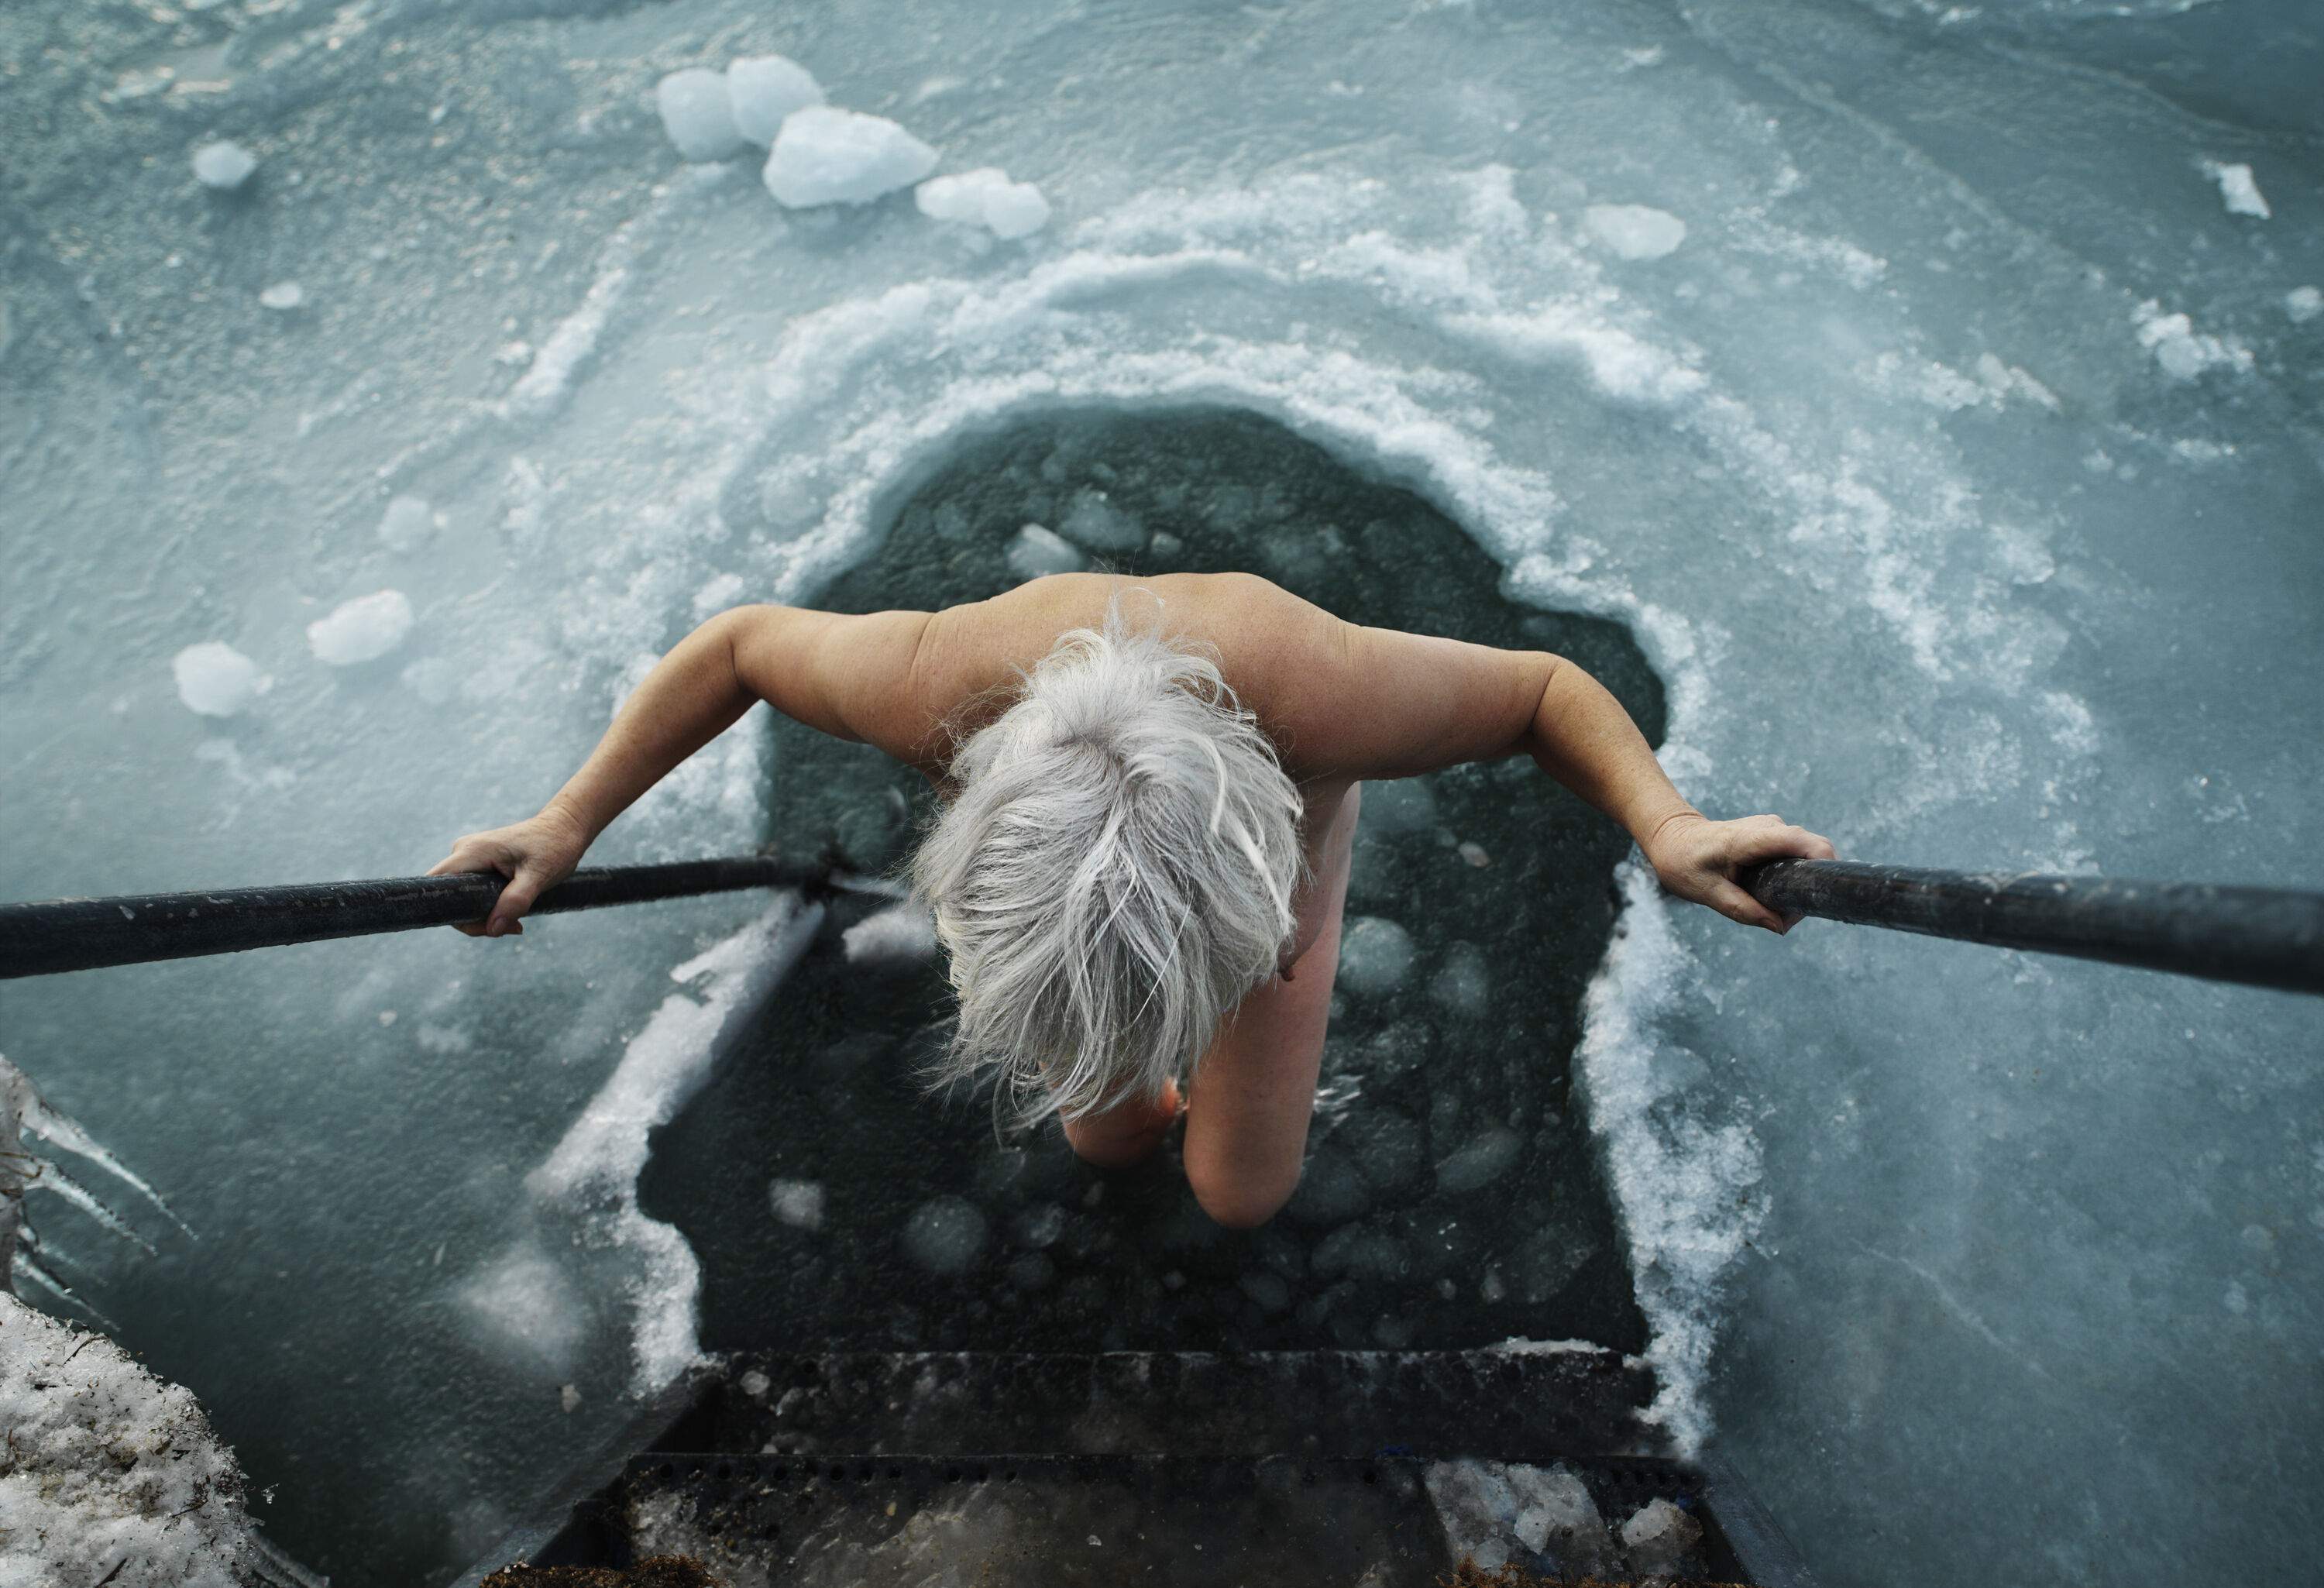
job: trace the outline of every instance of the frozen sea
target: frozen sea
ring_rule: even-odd
[[[1570,5],[1017,3],[991,7],[574,0],[19,0],[0,18],[0,899],[417,872],[462,832],[530,814],[575,765],[651,658],[724,605],[982,596],[1041,558],[1255,568],[1326,602],[1506,643],[1564,643],[1618,680],[1683,789],[1714,815],[1779,810],[1865,860],[2324,887],[2313,825],[2324,733],[2324,17],[2302,0],[1577,0]],[[1063,1339],[1142,1296],[1175,1341],[1458,1345],[1584,1332],[1654,1366],[1653,1440],[1729,1455],[1831,1584],[2300,1581],[2324,1546],[2324,1008],[2310,1001],[1812,923],[1780,941],[1664,904],[1609,838],[1534,787],[1452,777],[1367,801],[1366,932],[1305,1206],[1266,1239],[1108,1268],[1109,1218],[1176,1219],[1161,1185],[1106,1200],[961,1112],[893,1209],[816,1157],[899,1092],[927,977],[811,954],[815,912],[742,896],[565,919],[493,945],[440,932],[4,984],[0,1050],[161,1192],[198,1240],[147,1215],[151,1259],[49,1196],[31,1209],[80,1306],[211,1408],[291,1552],[358,1588],[448,1578],[655,1382],[770,1318],[898,1343],[989,1342],[1038,1316]],[[832,106],[895,120],[954,176],[999,168],[1049,207],[1027,235],[924,213],[911,195],[794,209],[770,197],[758,154],[686,164],[656,109],[660,78],[771,53],[806,66]],[[668,858],[832,838],[876,854],[909,823],[883,771],[775,730],[760,713],[610,831],[598,859]],[[798,1297],[887,1266],[922,1304],[815,1310]]]

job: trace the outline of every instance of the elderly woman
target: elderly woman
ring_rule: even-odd
[[[760,699],[817,730],[873,745],[927,775],[942,800],[910,867],[948,956],[960,1019],[937,1082],[995,1074],[1032,1118],[1055,1112],[1077,1154],[1096,1165],[1123,1166],[1151,1153],[1183,1111],[1185,1172],[1203,1209],[1231,1227],[1260,1225],[1286,1202],[1298,1180],[1328,1018],[1361,782],[1522,754],[1626,827],[1670,891],[1778,934],[1788,928],[1735,882],[1737,868],[1778,856],[1831,857],[1829,842],[1771,816],[1711,822],[1679,796],[1622,707],[1586,671],[1561,658],[1352,625],[1251,575],[1040,577],[996,598],[943,610],[846,615],[760,605],[723,613],[686,638],[643,680],[586,763],[534,818],[462,839],[433,872],[495,871],[511,879],[478,936],[521,932],[521,918],[622,809]]]

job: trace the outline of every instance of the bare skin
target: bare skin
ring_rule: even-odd
[[[570,872],[600,831],[659,780],[761,700],[818,730],[872,745],[921,771],[944,794],[951,748],[1007,707],[1010,686],[1072,628],[1097,626],[1117,594],[1134,620],[1157,600],[1165,630],[1213,646],[1226,680],[1272,739],[1305,799],[1304,837],[1312,878],[1295,902],[1297,928],[1278,975],[1244,997],[1198,1066],[1191,1095],[1133,1101],[1065,1126],[1076,1153],[1097,1165],[1121,1166],[1150,1155],[1183,1111],[1185,1169],[1198,1201],[1220,1223],[1243,1228],[1266,1222],[1297,1184],[1328,1017],[1361,783],[1522,754],[1619,824],[1639,843],[1666,891],[1779,935],[1790,927],[1736,883],[1738,869],[1776,857],[1833,858],[1830,842],[1771,815],[1712,822],[1680,797],[1621,706],[1580,667],[1559,657],[1350,624],[1252,575],[1072,576],[1038,578],[997,597],[944,610],[847,615],[776,606],[742,606],[708,621],[666,655],[623,706],[589,761],[534,818],[462,838],[431,872],[495,871],[510,879],[488,920],[460,929],[484,937],[515,933],[538,894]]]

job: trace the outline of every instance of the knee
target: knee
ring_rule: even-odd
[[[1203,1212],[1216,1223],[1232,1230],[1251,1230],[1265,1225],[1283,1208],[1297,1187],[1298,1173],[1295,1167],[1287,1178],[1272,1184],[1247,1177],[1231,1180],[1190,1173],[1190,1186]]]

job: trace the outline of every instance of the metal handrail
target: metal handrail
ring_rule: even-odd
[[[1744,872],[1742,884],[1771,910],[2296,992],[2324,994],[2324,892],[2030,873],[1950,872],[1833,861],[1782,860]],[[0,905],[0,980],[483,920],[505,882],[493,872]],[[850,881],[832,865],[770,856],[734,856],[665,864],[583,869],[542,894],[530,913],[544,914],[760,887],[826,892]]]
[[[0,978],[23,977],[478,921],[487,917],[506,880],[488,872],[426,876],[0,905]],[[833,866],[772,856],[745,855],[659,864],[582,869],[540,896],[529,914],[555,913],[745,889],[789,887],[821,893],[842,884]]]
[[[1744,873],[1742,885],[1770,909],[2011,948],[2068,956],[2181,974],[2310,993],[2324,993],[2324,892],[2021,872],[1979,872],[1895,867],[1838,861],[1781,860]]]

